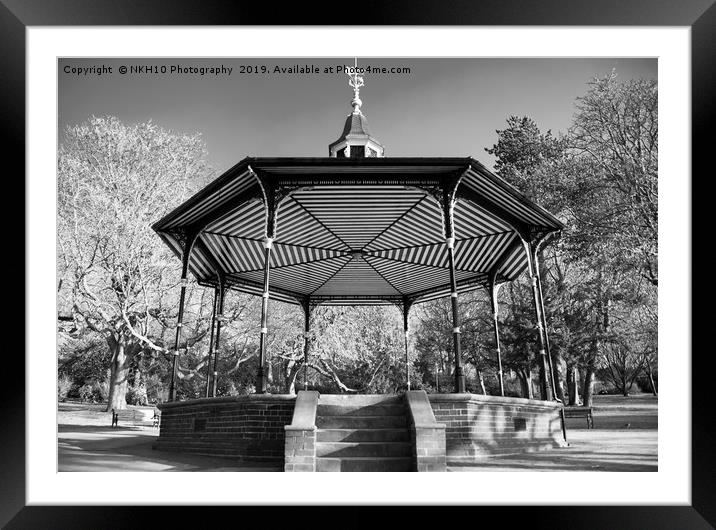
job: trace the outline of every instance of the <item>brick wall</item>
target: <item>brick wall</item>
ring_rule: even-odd
[[[284,471],[289,472],[316,472],[316,449],[315,445],[316,437],[316,433],[315,429],[286,429],[285,450],[285,460]]]
[[[500,454],[510,454],[548,449],[564,445],[559,404],[534,400],[465,394],[432,394],[428,396],[437,422],[445,424],[446,447],[448,464],[470,461],[477,457]]]
[[[433,427],[415,427],[412,429],[413,449],[415,460],[416,471],[421,472],[441,472],[446,471],[446,443],[445,428]]]
[[[235,457],[242,460],[283,463],[284,455],[285,425],[290,424],[294,408],[295,396],[285,395],[264,395],[254,394],[247,396],[213,398],[167,403],[158,406],[161,411],[160,435],[154,445],[154,449],[217,456]]]

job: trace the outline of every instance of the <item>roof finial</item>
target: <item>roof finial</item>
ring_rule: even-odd
[[[363,76],[358,73],[357,58],[355,58],[354,67],[351,71],[346,72],[349,77],[349,84],[354,90],[354,96],[351,104],[353,107],[353,114],[362,114],[360,109],[362,102],[359,96],[359,91],[360,87],[364,85]]]

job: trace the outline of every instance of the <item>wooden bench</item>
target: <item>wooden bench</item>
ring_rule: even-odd
[[[569,407],[564,407],[564,418],[586,418],[587,422],[587,428],[592,430],[593,426],[593,411],[592,407],[574,406]]]
[[[119,426],[120,422],[123,424],[130,424],[136,426],[150,426],[155,428],[159,428],[160,414],[159,410],[145,409],[126,409],[116,411],[112,408],[112,427]]]

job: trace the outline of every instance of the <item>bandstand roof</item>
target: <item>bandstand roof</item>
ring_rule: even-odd
[[[152,226],[173,251],[181,258],[184,233],[199,234],[189,256],[189,270],[201,285],[215,286],[221,273],[229,288],[260,295],[263,289],[264,252],[262,243],[267,234],[268,212],[274,207],[276,218],[269,279],[271,298],[293,303],[311,302],[344,305],[385,304],[408,301],[414,303],[447,295],[451,291],[441,201],[445,189],[455,189],[454,215],[456,279],[460,292],[485,286],[492,271],[498,282],[513,280],[525,270],[527,261],[518,232],[543,234],[563,229],[561,222],[472,158],[246,158]]]

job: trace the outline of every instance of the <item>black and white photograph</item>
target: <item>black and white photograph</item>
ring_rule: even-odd
[[[707,259],[692,259],[692,250],[708,250],[707,238],[692,237],[710,208],[692,206],[692,175],[703,173],[713,127],[713,0],[688,0],[677,7],[646,0],[488,4],[345,6],[319,18],[304,7],[212,2],[61,2],[0,0],[3,53],[0,79],[7,160],[5,196],[25,198],[24,356],[8,345],[5,357],[1,527],[13,528],[140,528],[158,525],[202,526],[258,520],[270,527],[286,522],[364,527],[393,522],[383,508],[403,506],[423,524],[429,511],[458,523],[496,514],[505,528],[710,528],[713,523],[713,434],[710,355],[691,334],[709,332],[709,312],[691,304],[708,284]],[[23,248],[8,237],[4,246],[15,267]],[[23,311],[18,298],[7,292],[8,306]]]
[[[659,473],[659,60],[655,57],[366,57],[57,57],[56,250],[57,472],[438,472],[520,472]]]

